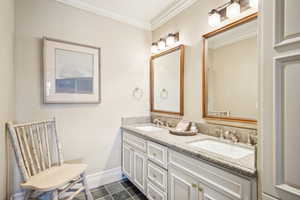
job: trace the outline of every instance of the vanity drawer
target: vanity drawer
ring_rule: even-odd
[[[167,200],[167,196],[165,192],[162,191],[155,186],[150,182],[148,182],[147,189],[147,196],[149,200]]]
[[[159,165],[167,169],[167,168],[168,160],[167,162],[168,149],[165,147],[156,143],[150,142],[148,140],[147,144],[148,152],[148,158]]]
[[[124,141],[132,146],[137,148],[142,151],[145,152],[147,151],[147,144],[145,140],[141,138],[135,136],[131,134],[127,133],[124,130],[123,135],[123,141]]]
[[[149,180],[151,181],[157,186],[164,191],[167,191],[167,171],[164,169],[155,164],[150,161],[148,161],[147,169],[148,175],[147,175]]]

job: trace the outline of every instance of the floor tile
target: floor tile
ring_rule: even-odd
[[[110,195],[103,197],[99,199],[94,199],[97,200],[113,200],[112,196]]]
[[[117,182],[116,183],[108,184],[110,185],[105,185],[105,187],[109,193],[113,194],[119,192],[123,190],[125,190],[125,188],[120,184],[122,183]]]
[[[85,200],[85,197],[83,193],[81,193],[75,197],[74,200]]]
[[[98,188],[96,188],[91,191],[92,195],[93,195],[94,199],[97,199],[108,195],[109,194],[107,190],[106,190],[104,186]]]
[[[136,200],[147,200],[147,198],[144,194],[140,193],[141,194],[135,195],[134,194],[133,199]]]
[[[137,187],[133,186],[134,187],[127,188],[127,191],[133,196],[141,193],[141,192]]]
[[[120,183],[123,185],[123,187],[128,188],[134,186],[128,179],[125,180]]]
[[[131,199],[131,198],[128,192],[124,190],[123,191],[113,194],[112,196],[114,200],[126,200]]]

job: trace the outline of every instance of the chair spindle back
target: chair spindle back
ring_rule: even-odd
[[[34,175],[50,168],[54,165],[62,165],[63,163],[62,148],[57,135],[55,119],[53,120],[43,121],[21,124],[7,123],[8,130],[18,165],[24,180],[27,181],[30,177]]]

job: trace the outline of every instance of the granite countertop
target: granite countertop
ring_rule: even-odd
[[[255,165],[255,148],[244,144],[237,144],[254,150],[254,153],[240,159],[235,159],[218,154],[203,150],[199,148],[189,145],[190,142],[206,139],[211,138],[209,139],[219,140],[218,138],[206,135],[200,133],[194,136],[181,136],[173,135],[169,133],[168,129],[162,128],[162,130],[156,131],[143,131],[135,127],[154,125],[149,123],[145,123],[143,124],[139,124],[123,125],[122,129],[126,130],[130,133],[143,138],[160,144],[166,146],[171,149],[177,151],[186,155],[202,161],[208,162],[213,165],[220,168],[225,169],[235,174],[248,177],[253,178],[257,176],[257,171]]]

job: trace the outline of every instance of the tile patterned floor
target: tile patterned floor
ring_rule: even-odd
[[[128,179],[124,179],[124,180],[106,185],[91,190],[93,196],[95,200],[147,200],[147,199]],[[85,199],[84,195],[80,195],[74,199],[79,200],[85,200]]]

